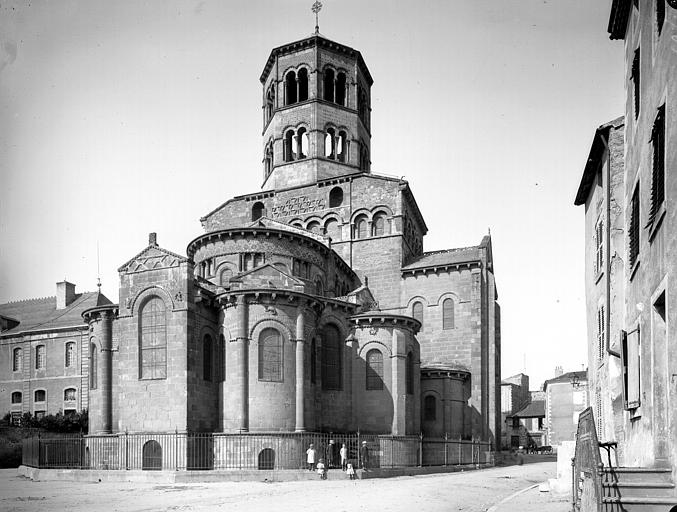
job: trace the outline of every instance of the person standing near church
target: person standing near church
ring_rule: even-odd
[[[307,462],[309,471],[313,471],[315,468],[315,464],[317,452],[316,451],[313,444],[311,443],[307,451],[306,450],[307,458]]]
[[[368,468],[369,460],[369,450],[366,441],[362,441],[362,446],[361,444],[360,451],[361,467],[362,469],[366,469]]]
[[[335,442],[332,438],[326,448],[325,455],[326,465],[327,469],[335,468]]]
[[[347,467],[347,461],[348,451],[345,443],[343,443],[341,448],[340,451],[340,455],[341,467],[343,471],[346,471]]]

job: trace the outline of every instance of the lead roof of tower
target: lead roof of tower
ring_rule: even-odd
[[[357,59],[358,65],[361,69],[368,82],[370,87],[373,83],[373,79],[360,52],[348,46],[330,40],[320,35],[313,34],[309,37],[277,47],[272,50],[266,62],[260,78],[261,84],[265,82],[278,56],[288,54],[294,53],[307,48],[318,47],[322,47],[331,51],[344,54]]]

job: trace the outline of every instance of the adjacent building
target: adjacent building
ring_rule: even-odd
[[[579,414],[589,406],[588,395],[587,371],[575,371],[563,373],[551,379],[545,381],[543,388],[545,395],[545,445],[554,446],[559,445],[565,441],[573,441],[576,436]]]

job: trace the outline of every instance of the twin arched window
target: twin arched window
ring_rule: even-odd
[[[326,68],[323,74],[323,99],[327,101],[333,102],[343,106],[347,106],[347,101],[348,97],[347,92],[347,81],[346,74],[340,70],[337,74],[332,68]]]
[[[13,348],[12,370],[15,372],[22,371],[23,364],[23,353],[21,348]]]
[[[285,77],[285,105],[290,105],[299,102],[308,100],[308,71],[306,68],[302,68],[298,71],[298,75],[295,71],[289,71]]]
[[[164,301],[159,297],[155,296],[150,298],[142,307],[140,318],[140,348],[139,352],[140,366],[140,379],[163,379],[167,377],[167,347],[166,324],[166,311]]]
[[[258,379],[262,381],[273,382],[283,382],[283,349],[282,338],[280,334],[276,329],[270,328],[266,328],[260,332],[258,346],[259,350],[258,359]]]
[[[307,128],[302,127],[295,131],[291,129],[285,132],[283,143],[283,155],[285,163],[306,158],[308,153],[309,142]]]
[[[383,355],[378,349],[373,349],[368,351],[366,357],[366,390],[382,390],[384,386],[383,379],[384,372],[383,363]]]
[[[209,334],[205,334],[203,341],[203,380],[211,382],[212,380],[212,370],[213,362],[212,364],[213,344],[212,338]]]
[[[341,375],[342,363],[342,355],[340,334],[337,328],[333,325],[327,325],[323,331],[322,350],[322,388],[326,390],[340,390],[342,383]]]
[[[348,142],[347,133],[343,130],[338,131],[333,128],[328,128],[325,137],[325,157],[342,162],[348,161]]]

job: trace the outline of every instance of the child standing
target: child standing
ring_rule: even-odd
[[[311,443],[306,453],[307,455],[307,462],[309,471],[313,471],[315,468],[316,450],[314,449],[314,445]]]
[[[351,460],[346,465],[346,472],[349,477],[350,481],[355,479],[355,471]]]
[[[340,455],[341,467],[343,471],[346,471],[347,467],[347,458],[348,452],[345,442],[341,447],[340,451]]]
[[[317,471],[320,477],[320,479],[324,480],[327,479],[327,472],[323,459],[319,459],[319,461],[317,465]]]

